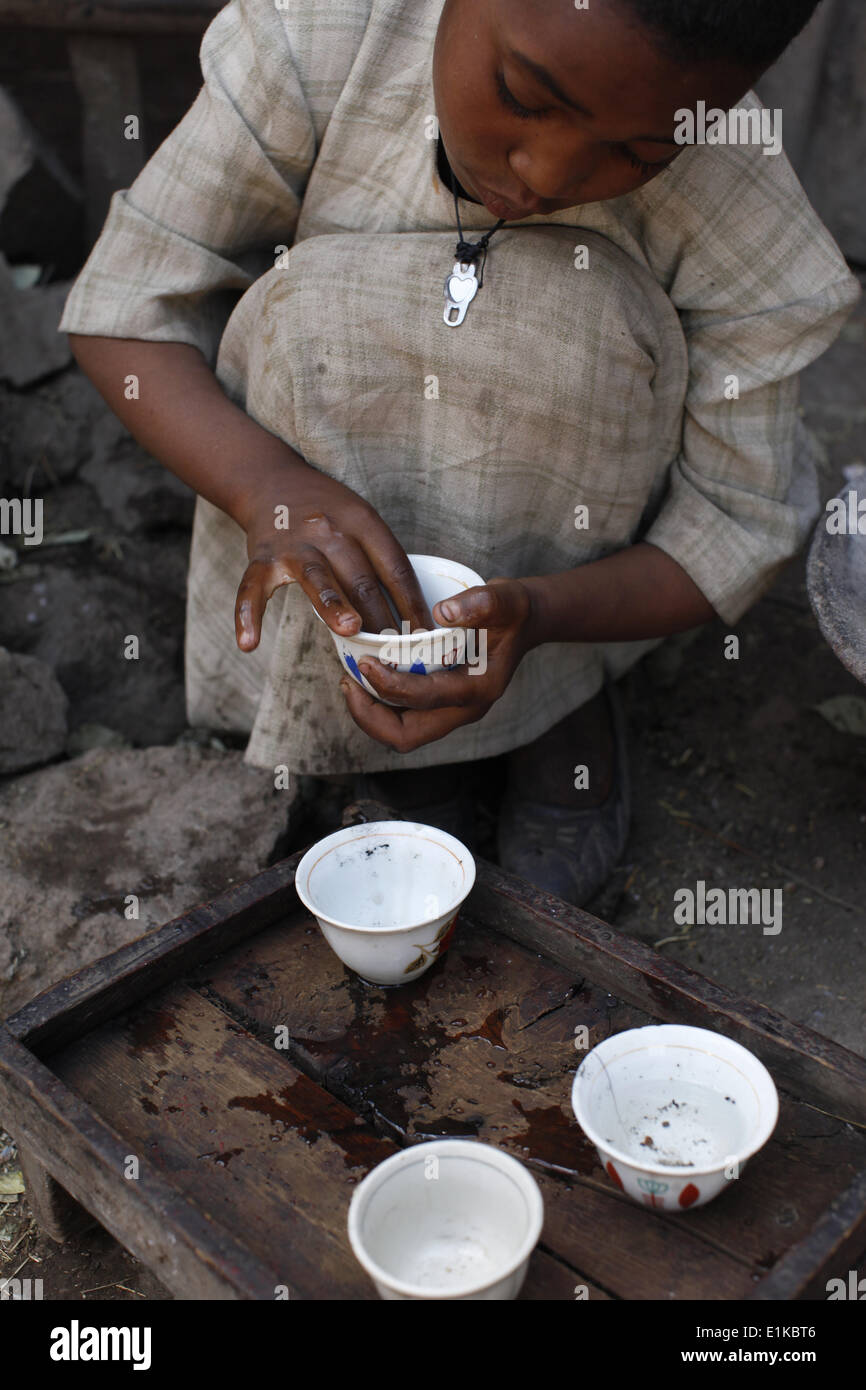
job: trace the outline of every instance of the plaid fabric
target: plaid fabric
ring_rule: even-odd
[[[70,294],[60,326],[63,331],[192,343],[202,350],[235,400],[307,458],[369,498],[408,549],[448,555],[489,576],[552,573],[645,539],[661,547],[683,566],[729,625],[768,589],[781,565],[802,546],[820,511],[814,465],[797,420],[797,373],[832,343],[860,290],[785,159],[755,147],[703,146],[687,150],[655,182],[629,196],[503,227],[492,240],[482,289],[459,330],[444,326],[442,284],[455,259],[454,200],[436,176],[432,51],[442,0],[294,0],[285,12],[268,0],[234,0],[211,22],[201,48],[204,86],[191,109],[128,190],[115,194],[105,228]],[[506,694],[480,722],[410,755],[391,754],[359,731],[344,711],[332,641],[295,585],[271,600],[260,650],[244,655],[233,644],[233,598],[247,558],[240,528],[199,498],[191,554],[187,638],[187,694],[191,720],[251,732],[247,761],[314,773],[415,766],[490,756],[531,740],[595,693],[606,669],[616,676],[657,643],[549,644],[528,654]],[[485,209],[464,201],[460,210],[467,235],[492,225]],[[589,531],[573,529],[577,504],[589,506]],[[574,265],[577,245],[589,248],[589,270]],[[424,394],[429,377],[438,377],[438,400]],[[272,268],[286,245],[285,268]]]

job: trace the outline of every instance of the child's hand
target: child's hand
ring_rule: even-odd
[[[480,720],[507,687],[524,654],[534,645],[533,606],[528,588],[518,579],[496,578],[445,601],[449,613],[442,612],[443,604],[434,604],[434,619],[442,626],[479,629],[473,663],[426,675],[394,672],[374,658],[359,660],[359,667],[373,687],[386,699],[400,702],[401,709],[378,702],[355,681],[345,676],[341,683],[352,718],[371,737],[397,752],[407,752],[443,737],[457,727]],[[448,616],[453,606],[455,617]]]
[[[298,582],[321,617],[335,633],[351,636],[361,630],[377,633],[396,625],[383,591],[390,593],[401,618],[410,621],[410,632],[435,626],[406,552],[374,508],[346,486],[299,461],[296,469],[288,469],[263,493],[259,492],[244,523],[249,563],[239,585],[235,611],[236,640],[242,650],[251,651],[260,643],[262,615],[273,592],[284,584]],[[276,529],[277,516],[289,512],[289,529]]]

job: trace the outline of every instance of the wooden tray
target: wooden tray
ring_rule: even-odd
[[[369,1299],[376,1294],[347,1245],[346,1214],[354,1184],[399,1146],[433,1136],[470,1136],[502,1147],[530,1165],[543,1191],[546,1221],[521,1298],[666,1299],[825,1298],[828,1278],[847,1275],[866,1244],[866,1062],[832,1042],[722,988],[483,861],[449,950],[420,980],[394,990],[364,985],[341,966],[293,891],[297,854],[59,983],[0,1025],[0,1115],[18,1141],[38,1220],[58,1239],[95,1217],[179,1298],[231,1298]],[[781,1093],[781,1115],[775,1136],[730,1188],[705,1208],[675,1215],[640,1207],[614,1189],[570,1112],[575,1029],[586,1024],[591,1047],[613,1032],[654,1021],[673,1021],[716,1029],[750,1047],[769,1066]],[[395,818],[388,808],[361,802],[347,809],[345,821]]]

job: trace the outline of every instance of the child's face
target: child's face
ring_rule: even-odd
[[[588,9],[577,9],[573,0],[445,0],[435,42],[433,74],[436,109],[445,150],[456,175],[466,191],[482,200],[494,216],[512,220],[621,196],[654,178],[683,150],[673,139],[677,109],[695,108],[699,99],[726,111],[748,90],[758,73],[724,60],[684,65],[667,56],[657,42],[636,24],[625,0],[590,0]],[[558,98],[514,52],[545,68],[565,97],[584,109],[576,110]],[[507,93],[528,113],[514,109]]]

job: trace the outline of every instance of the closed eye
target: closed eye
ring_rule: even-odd
[[[654,176],[667,167],[676,156],[672,156],[662,161],[655,163],[651,163],[641,159],[625,145],[619,145],[614,147],[624,157],[628,159],[632,166],[641,172],[647,178]]]
[[[497,70],[496,75],[496,86],[502,104],[520,119],[525,120],[542,118],[553,108],[529,108],[520,103],[508,87],[502,70]],[[632,166],[640,172],[644,178],[651,178],[667,167],[676,156],[672,156],[656,163],[651,163],[640,158],[625,144],[613,146],[617,153],[628,160]]]
[[[521,119],[530,119],[542,116],[549,108],[527,108],[518,101],[506,84],[503,72],[499,70],[496,74],[496,85],[502,104]]]

